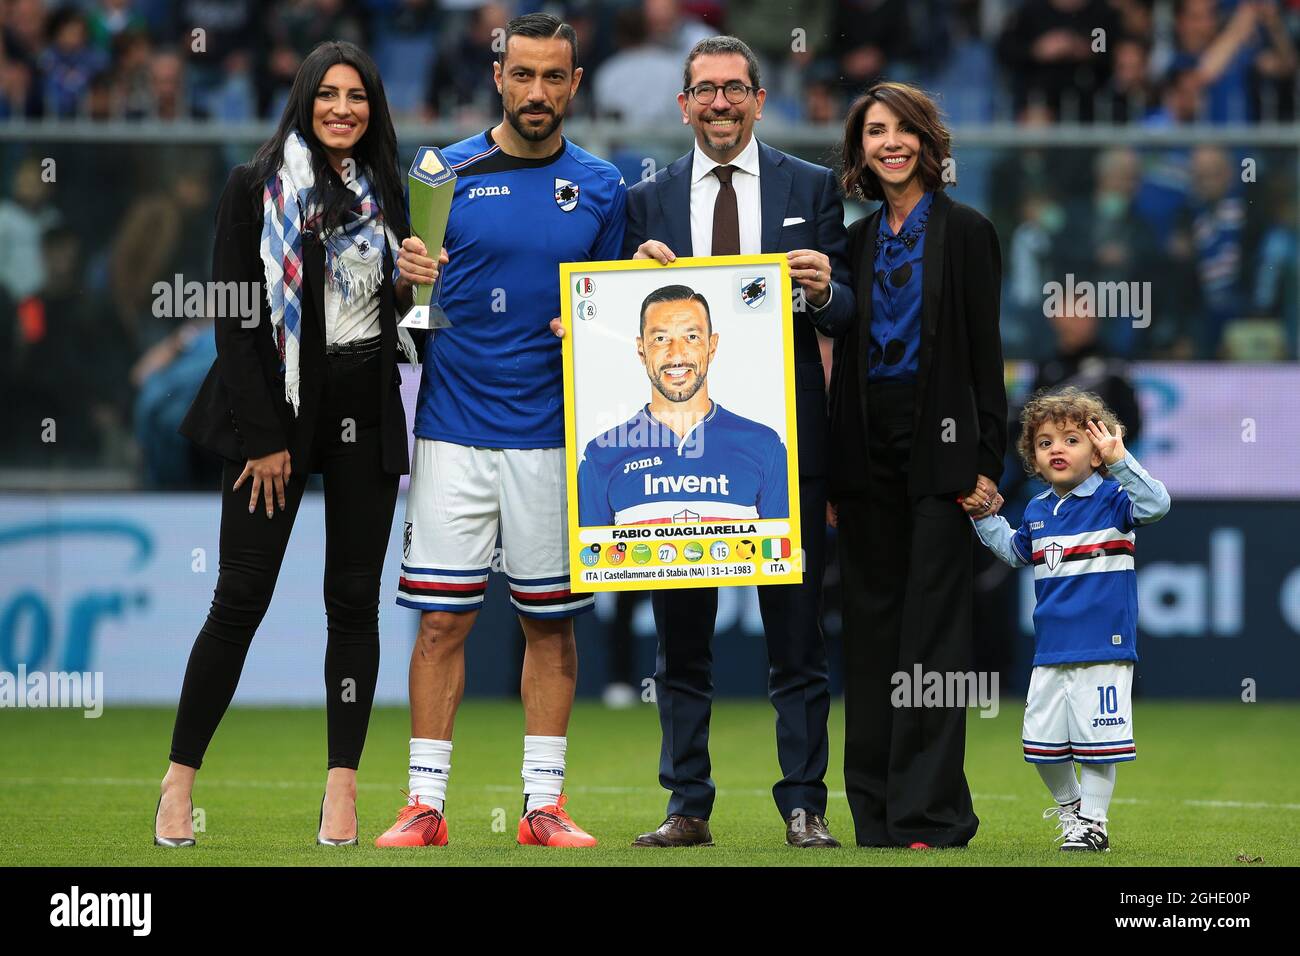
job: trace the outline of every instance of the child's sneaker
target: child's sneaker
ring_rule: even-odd
[[[1079,817],[1073,827],[1066,833],[1061,847],[1061,851],[1108,852],[1109,848],[1108,838],[1104,824],[1090,820],[1084,817]]]
[[[1072,803],[1064,805],[1059,805],[1046,809],[1042,815],[1043,819],[1048,819],[1054,816],[1058,819],[1056,825],[1059,831],[1056,839],[1061,840],[1071,831],[1077,822],[1081,803],[1079,799]]]

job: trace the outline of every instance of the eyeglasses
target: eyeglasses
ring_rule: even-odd
[[[749,86],[737,81],[732,81],[722,87],[726,100],[735,106],[743,103],[750,93],[757,93],[758,88]],[[713,103],[719,88],[713,83],[702,83],[692,87],[685,88],[683,92],[694,97],[697,103],[707,106]]]

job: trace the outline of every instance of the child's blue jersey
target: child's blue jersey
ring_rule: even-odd
[[[564,446],[561,344],[548,325],[560,312],[559,263],[620,259],[625,221],[626,187],[617,168],[566,141],[551,158],[529,159],[507,156],[486,131],[442,151],[458,175],[444,243],[450,260],[443,270],[439,301],[452,326],[432,333],[426,343],[414,428],[418,437],[481,447],[506,448],[548,448]]]
[[[578,472],[579,521],[582,526],[592,526],[776,518],[790,517],[786,448],[773,428],[731,413],[715,402],[711,411],[682,439],[651,415],[647,406],[629,421],[588,442]]]
[[[1036,597],[1034,666],[1121,660],[1136,661],[1137,600],[1134,527],[1160,519],[1169,509],[1169,496],[1163,484],[1150,476],[1131,455],[1108,468],[1113,478],[1103,478],[1097,471],[1061,498],[1050,488],[1027,504],[1021,527],[1015,533],[1000,515],[974,522],[981,540],[1012,566],[1033,565]]]

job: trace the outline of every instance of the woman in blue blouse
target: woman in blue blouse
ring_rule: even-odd
[[[947,675],[971,672],[972,530],[958,499],[994,512],[1006,440],[1006,403],[998,322],[1001,269],[997,234],[983,215],[948,198],[945,188],[955,180],[949,135],[933,102],[920,90],[900,83],[880,83],[857,100],[846,119],[842,182],[847,193],[883,202],[877,211],[850,226],[850,256],[858,308],[857,322],[835,346],[831,393],[831,520],[837,524],[843,585],[846,734],[845,781],[859,846],[964,847],[979,826],[963,771],[966,701],[943,700],[943,706],[916,707],[910,684],[937,673],[945,688],[956,685]]]

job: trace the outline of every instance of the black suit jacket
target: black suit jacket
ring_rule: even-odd
[[[816,331],[832,336],[840,334],[853,321],[853,294],[850,282],[842,200],[833,172],[785,153],[759,142],[761,252],[772,253],[804,248],[823,252],[831,261],[833,291],[830,303],[818,313],[808,307],[794,318],[794,334],[799,471],[802,477],[825,477],[827,454],[827,423],[825,378]],[[690,220],[692,151],[629,190],[623,256],[630,257],[648,238],[664,242],[679,258],[693,255]],[[803,221],[786,225],[787,218]]]
[[[970,491],[980,473],[995,481],[1001,476],[1007,440],[1007,409],[999,326],[1001,275],[1001,258],[997,236],[990,222],[977,211],[938,192],[933,197],[922,261],[922,314],[913,441],[907,486],[912,497]],[[858,317],[845,336],[835,342],[831,386],[831,457],[829,498],[833,501],[842,496],[866,493],[867,484],[868,359],[874,275],[874,241],[882,212],[878,210],[849,227],[849,249]]]
[[[303,310],[300,345],[300,406],[297,418],[285,397],[278,351],[274,343],[259,251],[262,222],[262,183],[253,182],[249,165],[234,167],[218,204],[212,266],[212,282],[256,283],[260,312],[256,324],[246,329],[238,316],[213,316],[218,355],[178,431],[195,443],[227,459],[241,461],[288,449],[294,470],[309,467],[312,437],[315,432],[325,374],[324,246],[314,233],[303,234]],[[380,289],[381,364],[380,389],[382,464],[387,473],[406,474],[409,468],[406,418],[399,391],[396,309],[392,279],[392,250],[386,250],[383,282]],[[413,332],[419,347],[421,333]]]

